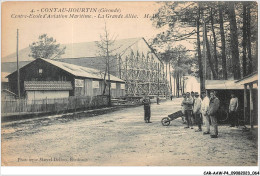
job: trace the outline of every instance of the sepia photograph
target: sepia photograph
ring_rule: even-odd
[[[202,166],[256,166],[251,170],[242,170],[236,169],[220,172],[220,169],[211,170],[205,169],[198,174],[208,175],[259,175],[258,147],[258,1],[252,1],[84,1],[7,1],[1,3],[1,166],[163,166],[172,167],[183,166],[183,173],[189,174],[186,167]]]

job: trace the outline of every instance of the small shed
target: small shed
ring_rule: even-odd
[[[224,116],[225,116],[228,111],[230,101],[231,97],[231,93],[234,93],[237,98],[238,98],[239,102],[239,106],[238,111],[243,113],[243,106],[240,105],[242,105],[244,101],[243,94],[244,93],[243,90],[244,90],[243,85],[236,84],[236,81],[238,80],[206,80],[205,84],[205,88],[209,96],[209,93],[212,89],[213,90],[216,92],[216,96],[219,98],[220,102],[220,108],[219,115]],[[237,113],[240,115],[241,115],[241,113]],[[242,118],[242,115],[241,117],[238,118]]]
[[[102,95],[105,85],[104,77],[104,73],[98,70],[91,68],[84,67],[54,60],[46,59],[37,59],[20,68],[20,92],[22,97],[29,99],[61,98],[65,98],[71,96],[91,96]],[[106,84],[111,84],[111,96],[115,98],[125,95],[125,82],[122,80],[110,74],[110,82],[106,81]],[[7,76],[10,86],[10,90],[16,94],[18,94],[17,77],[17,71],[16,71]],[[109,94],[108,93],[108,86],[106,86],[105,95]],[[108,75],[106,75],[106,80],[108,80]]]
[[[237,81],[236,82],[237,85],[240,86],[242,85],[244,89],[243,88],[244,101],[243,105],[244,111],[244,121],[247,121],[247,118],[249,115],[251,130],[255,124],[258,124],[258,72],[255,72]],[[248,90],[248,86],[249,88],[249,93]],[[249,102],[248,100],[249,98]]]

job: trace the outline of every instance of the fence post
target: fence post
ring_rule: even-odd
[[[18,107],[17,111],[18,109],[18,114],[20,114],[20,108],[19,99],[17,99],[16,103],[17,101],[17,109]]]
[[[74,111],[76,112],[77,104],[76,106],[77,102],[77,97],[75,97],[74,100],[75,107]]]
[[[45,112],[47,112],[47,96],[45,100],[46,101],[45,104]]]
[[[32,108],[33,106],[32,110],[31,108],[32,112],[35,112],[35,99],[32,100],[33,102],[32,106],[33,104]]]

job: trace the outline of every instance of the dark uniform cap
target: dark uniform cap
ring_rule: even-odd
[[[207,91],[203,90],[202,89],[201,94],[206,93],[206,92]]]

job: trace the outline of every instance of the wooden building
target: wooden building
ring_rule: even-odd
[[[243,105],[244,111],[243,117],[244,115],[244,121],[247,121],[248,118],[250,122],[251,129],[253,129],[253,126],[258,124],[258,72],[255,72],[251,74],[235,82],[240,86],[242,85],[244,87],[243,91],[244,101]]]
[[[70,96],[91,96],[102,95],[105,83],[104,80],[104,73],[101,71],[95,69],[71,64],[54,60],[46,59],[37,59],[20,68],[20,90],[21,96],[30,100],[41,99],[45,99],[66,98]],[[125,95],[125,82],[117,77],[110,75],[111,91],[111,96],[115,98],[120,97]],[[16,71],[7,76],[9,80],[10,91],[18,95],[17,76],[17,71]],[[108,86],[106,86],[105,95],[108,95]],[[106,78],[108,81],[108,76]]]
[[[166,77],[164,71],[164,65],[150,46],[144,38],[131,38],[127,39],[116,40],[113,45],[110,49],[112,51],[110,61],[110,73],[115,76],[125,81],[125,93],[128,95],[138,96],[144,93],[151,95],[156,95],[158,94],[163,95],[168,94],[169,90]],[[104,57],[98,55],[99,49],[97,46],[96,42],[83,42],[81,43],[73,43],[61,45],[66,47],[65,52],[59,60],[68,63],[86,67],[93,68],[98,70],[105,71],[106,62]],[[2,58],[3,71],[7,72],[11,72],[15,71],[16,67],[16,55],[15,53]],[[30,51],[29,47],[19,51],[19,64],[22,66],[27,64],[33,60],[33,58],[28,57]]]
[[[243,94],[243,86],[235,83],[236,80],[206,80],[205,84],[205,88],[207,92],[208,96],[209,95],[211,90],[214,90],[216,93],[216,95],[220,101],[220,107],[218,113],[218,120],[220,121],[224,119],[228,116],[230,99],[231,99],[231,93],[234,93],[236,97],[237,97],[239,102],[238,112],[238,117],[239,119],[243,119],[243,115],[244,109],[243,111],[243,106],[240,105],[244,103]]]

